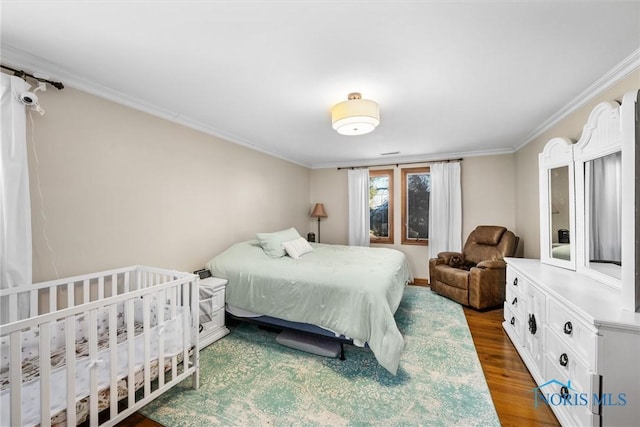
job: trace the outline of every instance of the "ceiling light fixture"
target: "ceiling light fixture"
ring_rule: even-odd
[[[331,111],[333,129],[342,135],[361,135],[366,134],[374,130],[378,125],[380,121],[379,114],[379,106],[375,101],[362,99],[360,93],[355,92],[348,95],[348,100],[334,105]]]

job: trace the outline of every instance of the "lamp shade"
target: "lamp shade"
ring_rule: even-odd
[[[328,217],[328,216],[325,211],[323,204],[319,203],[315,204],[314,208],[311,214],[311,217],[324,218]]]
[[[331,109],[332,121],[332,126],[339,134],[346,135],[361,135],[366,134],[374,130],[378,125],[380,121],[378,104],[374,101],[361,98],[361,93],[350,93],[347,100],[337,104]]]

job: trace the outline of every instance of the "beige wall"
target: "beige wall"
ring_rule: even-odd
[[[513,155],[494,155],[496,156],[470,157],[462,161],[461,175],[463,214],[463,240],[479,224],[500,224],[512,229],[515,223],[515,188]],[[348,208],[347,171],[334,169],[316,169],[311,171],[311,201],[324,203],[329,217],[321,223],[322,243],[346,244],[348,240]],[[408,258],[414,277],[428,279],[428,246],[404,245],[399,244],[401,237],[401,206],[400,202],[401,180],[401,168],[394,168],[394,238],[397,243],[393,245],[375,245],[401,250]],[[421,165],[412,165],[406,167],[418,167]]]
[[[321,220],[321,242],[333,244],[348,244],[348,203],[347,170],[337,170],[335,167],[330,169],[317,169],[311,170],[311,179],[310,186],[311,190],[310,197],[312,204],[310,208],[316,203],[323,203],[328,217]],[[310,222],[310,230],[317,234],[317,220]]]
[[[538,155],[549,140],[555,137],[566,137],[577,141],[592,109],[600,102],[615,100],[621,101],[624,94],[640,88],[640,70],[636,70],[624,79],[601,94],[591,100],[529,143],[515,154],[516,178],[516,230],[523,239],[524,247],[524,256],[530,258],[540,258],[540,243],[539,239],[540,227],[538,189]]]
[[[515,175],[514,156],[510,154],[502,155],[486,156],[465,158],[462,164],[463,220],[463,241],[477,225],[501,225],[513,231],[518,235],[515,225]]]
[[[33,132],[28,133],[33,239],[33,263],[34,281],[55,279],[54,262],[60,277],[137,264],[192,271],[235,242],[252,238],[257,231],[272,231],[294,226],[302,233],[307,233],[311,170],[70,88],[39,93],[41,105],[46,109],[46,116],[33,115]],[[53,254],[49,249],[43,231],[46,216],[46,231]],[[34,145],[40,163],[34,159]],[[42,203],[38,189],[38,180],[42,191]]]

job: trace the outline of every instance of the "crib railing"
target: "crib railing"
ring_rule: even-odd
[[[182,277],[185,273],[149,267],[133,266],[124,268],[38,283],[18,288],[5,289],[0,292],[0,298],[8,302],[5,313],[3,308],[3,324],[24,318],[28,318],[89,302],[167,282]]]
[[[19,289],[0,290],[0,302],[3,308],[8,307],[8,322],[0,326],[0,335],[3,340],[3,350],[9,352],[9,392],[3,391],[1,412],[9,414],[9,425],[32,424],[23,417],[23,398],[26,390],[23,385],[25,373],[22,366],[23,348],[28,337],[36,337],[39,361],[39,417],[34,424],[51,425],[51,418],[56,412],[53,390],[60,387],[59,376],[52,379],[52,350],[64,351],[66,371],[64,380],[66,387],[65,399],[66,425],[77,425],[76,406],[81,399],[88,399],[90,426],[99,425],[99,379],[108,376],[109,392],[109,418],[103,425],[114,425],[176,384],[191,375],[193,387],[197,388],[199,383],[198,322],[198,277],[192,274],[141,266],[126,268],[29,285]],[[89,368],[89,396],[76,386],[76,369]],[[119,411],[118,382],[123,376],[127,382],[127,408]],[[87,335],[88,355],[76,356],[79,330]],[[179,332],[181,364],[173,342],[166,338],[165,329]],[[142,323],[142,353],[136,347],[136,323]],[[118,342],[117,330],[124,328],[126,337],[124,348]],[[142,393],[136,394],[136,376],[143,377]],[[157,361],[158,375],[152,384],[152,361]],[[99,340],[109,343],[104,352],[99,352]],[[119,364],[127,367],[127,373],[119,372]],[[125,364],[119,354],[124,351],[127,355]],[[181,329],[174,329],[177,322],[181,322]],[[141,370],[135,366],[139,361],[143,365]],[[165,377],[165,362],[169,367]]]

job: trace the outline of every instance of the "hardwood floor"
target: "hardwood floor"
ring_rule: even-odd
[[[160,424],[144,416],[139,413],[135,413],[123,421],[116,426],[127,427],[165,427]]]
[[[544,405],[534,408],[532,389],[537,386],[502,327],[503,315],[503,308],[485,312],[480,312],[464,307],[465,314],[496,410],[502,426],[560,426],[550,407]]]
[[[502,328],[503,310],[499,309],[485,312],[479,312],[465,307],[464,311],[489,388],[498,415],[502,426],[556,426],[560,425],[549,407],[543,406],[534,409],[532,389],[537,386]],[[117,425],[123,427],[161,427],[161,425],[137,413]]]

